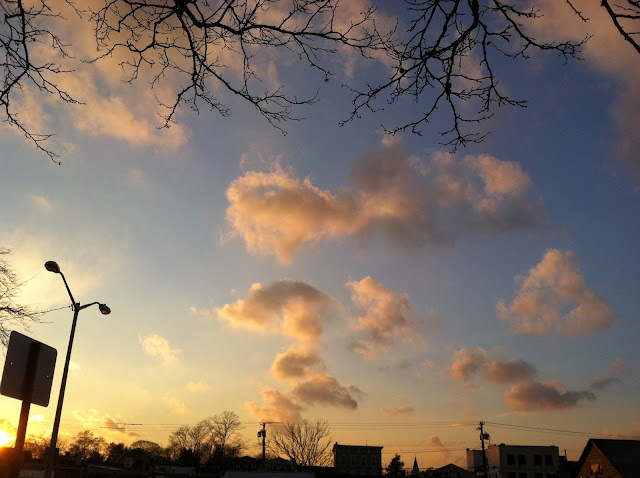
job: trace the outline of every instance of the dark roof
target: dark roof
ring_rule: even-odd
[[[637,458],[640,457],[640,440],[626,440],[604,439],[590,439],[587,444],[579,460],[577,470],[581,469],[588,454],[593,446],[597,447],[606,457],[614,468],[625,478],[633,478],[640,477],[640,460]]]

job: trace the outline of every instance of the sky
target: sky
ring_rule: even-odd
[[[50,434],[72,315],[63,281],[42,267],[47,260],[57,261],[79,303],[105,302],[113,312],[103,317],[94,305],[80,312],[59,435],[67,441],[86,428],[112,441],[152,440],[165,445],[172,430],[229,409],[239,414],[252,454],[258,454],[256,435],[261,421],[328,420],[337,443],[383,446],[383,464],[399,452],[408,467],[416,456],[421,469],[453,462],[465,467],[465,448],[479,448],[477,425],[482,419],[493,444],[555,445],[576,461],[590,436],[640,437],[639,323],[640,297],[640,149],[637,113],[640,109],[640,63],[636,52],[613,30],[596,0],[581,5],[589,22],[581,22],[563,1],[537,1],[546,16],[529,28],[542,38],[588,39],[577,62],[533,52],[528,60],[500,63],[501,83],[512,96],[528,100],[527,108],[501,108],[482,126],[491,132],[485,141],[450,152],[439,141],[447,116],[439,113],[420,136],[409,133],[386,135],[383,128],[421,111],[425,103],[406,101],[339,126],[350,114],[351,91],[341,85],[382,78],[390,70],[378,57],[365,62],[341,50],[330,60],[336,76],[326,83],[281,50],[260,63],[266,82],[284,85],[298,95],[318,92],[318,103],[296,111],[304,120],[286,123],[286,135],[269,125],[253,108],[215,88],[230,108],[230,116],[181,108],[171,129],[161,129],[156,99],[173,93],[171,78],[152,91],[144,78],[127,85],[113,57],[93,65],[76,64],[76,71],[60,80],[86,104],[70,106],[27,89],[19,98],[22,118],[57,134],[50,142],[61,154],[59,166],[4,122],[0,130],[0,246],[12,250],[7,260],[24,281],[21,302],[53,310],[26,334],[57,349],[58,357],[50,405],[31,407],[28,434]],[[90,31],[79,24],[64,31],[79,55],[95,53]],[[21,402],[0,396],[0,417],[17,425]],[[380,23],[407,19],[379,1]]]

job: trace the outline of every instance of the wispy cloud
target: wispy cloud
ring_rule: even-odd
[[[169,365],[178,361],[180,353],[180,350],[172,347],[168,339],[156,334],[145,337],[138,337],[143,350],[147,355],[155,358],[159,358],[165,365]]]
[[[401,416],[410,415],[414,413],[415,411],[414,407],[403,405],[397,406],[391,409],[389,409],[382,407],[380,412],[385,416],[391,418],[396,418]]]
[[[46,197],[38,195],[29,195],[28,198],[29,201],[34,208],[43,213],[50,213],[52,210],[52,206],[50,202]]]
[[[601,390],[607,388],[620,379],[618,377],[619,372],[625,367],[625,365],[621,358],[617,358],[610,366],[607,374],[603,376],[597,376],[592,379],[589,384],[589,388],[596,390]]]
[[[537,226],[545,219],[540,203],[534,195],[531,181],[518,163],[499,160],[491,156],[467,156],[459,160],[447,153],[437,153],[425,164],[407,154],[401,141],[383,141],[380,149],[365,154],[353,163],[349,177],[352,187],[333,192],[317,188],[308,177],[300,181],[293,171],[277,164],[268,172],[250,171],[232,181],[226,192],[229,203],[226,214],[231,236],[243,237],[250,253],[276,256],[282,263],[289,263],[303,246],[327,239],[336,240],[352,237],[363,243],[376,234],[382,233],[394,244],[404,249],[417,249],[428,243],[450,242],[463,230],[478,230],[497,233]]]
[[[175,397],[166,395],[165,397],[165,401],[168,406],[171,413],[177,415],[186,415],[188,408],[185,402]]]
[[[573,252],[566,250],[551,249],[546,251],[540,263],[530,269],[526,275],[516,276],[515,281],[519,286],[512,302],[508,305],[501,299],[497,304],[497,310],[500,317],[511,324],[514,333],[539,335],[552,334],[573,336],[584,335],[599,330],[612,328],[615,318],[615,312],[595,290],[585,287],[583,277],[578,268],[578,262]]]
[[[351,349],[367,358],[374,358],[390,349],[396,337],[401,337],[406,341],[416,340],[420,337],[413,327],[412,322],[414,312],[409,303],[409,296],[392,290],[377,282],[369,276],[361,280],[348,282],[345,287],[351,291],[351,299],[358,308],[359,317],[354,327],[360,331],[360,336],[352,342]]]
[[[203,382],[197,382],[189,381],[187,384],[187,389],[191,392],[199,392],[211,390],[211,385]]]

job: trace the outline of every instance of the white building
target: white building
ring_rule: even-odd
[[[498,444],[500,445],[489,445],[486,449],[486,455],[489,478],[553,478],[557,477],[560,464],[559,448],[555,446],[526,446]],[[467,449],[467,470],[474,471],[481,477],[483,464],[481,451]]]

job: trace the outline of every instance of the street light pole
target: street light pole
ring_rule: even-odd
[[[49,453],[45,455],[46,459],[46,464],[43,478],[50,478],[57,454],[57,441],[64,399],[72,349],[78,316],[79,312],[83,309],[98,304],[100,312],[104,315],[108,315],[111,311],[106,304],[95,302],[83,305],[75,301],[67,282],[57,263],[53,261],[46,261],[45,268],[49,271],[61,275],[71,300],[74,313],[67,351],[60,388],[55,417],[53,425],[49,449]]]

